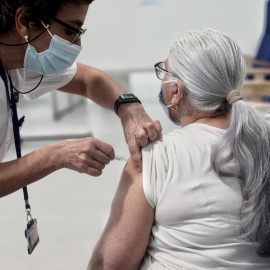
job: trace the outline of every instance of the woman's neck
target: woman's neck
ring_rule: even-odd
[[[183,127],[189,124],[196,123],[200,123],[208,125],[222,129],[226,129],[229,127],[230,121],[230,117],[227,112],[214,112],[216,113],[209,114],[205,114],[189,115],[182,117],[181,122],[181,123]]]

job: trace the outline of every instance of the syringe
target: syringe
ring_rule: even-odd
[[[125,158],[125,157],[117,155],[115,155],[115,160],[122,161],[127,161],[129,160]]]

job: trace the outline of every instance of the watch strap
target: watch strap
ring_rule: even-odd
[[[137,102],[141,104],[141,102],[135,95],[131,94],[122,94],[122,96],[121,94],[115,102],[114,105],[114,110],[117,115],[118,115],[118,110],[120,105],[124,103],[135,103]]]

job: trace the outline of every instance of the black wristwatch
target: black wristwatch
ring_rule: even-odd
[[[114,110],[117,115],[118,115],[118,110],[119,106],[123,103],[133,103],[137,102],[141,103],[140,101],[135,95],[131,94],[123,94],[121,95],[120,95],[118,99],[115,101],[114,106]]]

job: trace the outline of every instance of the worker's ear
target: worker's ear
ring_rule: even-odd
[[[31,12],[29,8],[24,6],[18,8],[15,14],[15,26],[18,33],[21,37],[25,39],[25,36],[29,36],[30,34],[30,32],[33,27],[33,23],[30,22],[29,19],[31,16]]]
[[[178,79],[175,84],[173,86],[173,92],[174,92],[171,103],[176,105],[177,103],[178,105],[183,97],[183,87],[180,81]]]

